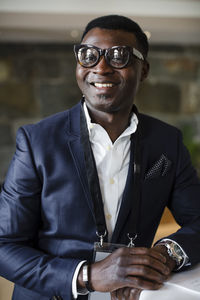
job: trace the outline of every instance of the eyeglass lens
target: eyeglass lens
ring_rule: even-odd
[[[128,62],[129,58],[129,53],[127,49],[126,48],[118,47],[116,48],[112,48],[107,51],[106,59],[109,64],[113,67],[117,68],[121,68],[125,66]]]
[[[95,65],[99,59],[100,56],[97,50],[97,49],[90,47],[83,47],[78,50],[78,59],[81,65],[85,66],[86,67],[91,67]]]
[[[129,51],[124,47],[116,47],[108,49],[105,52],[105,58],[108,64],[115,68],[121,68],[125,66],[128,63],[129,59]],[[91,67],[95,65],[99,62],[100,56],[100,51],[98,51],[98,49],[90,47],[84,46],[86,47],[81,47],[78,51],[78,59],[81,65],[85,67]]]

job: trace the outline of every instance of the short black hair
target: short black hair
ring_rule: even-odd
[[[134,34],[138,42],[138,45],[144,56],[147,57],[148,52],[149,48],[148,40],[146,35],[138,24],[129,18],[119,15],[105,15],[107,16],[102,16],[94,19],[89,22],[86,27],[82,35],[81,41],[82,41],[86,34],[92,29],[98,27],[98,28],[114,30],[122,30],[128,32],[130,32]]]

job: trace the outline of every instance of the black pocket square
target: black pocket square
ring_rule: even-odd
[[[145,175],[145,180],[147,179],[151,179],[160,176],[165,176],[171,167],[172,163],[163,153],[160,158],[155,163],[147,172]]]

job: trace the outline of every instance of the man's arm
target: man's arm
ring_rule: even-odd
[[[20,129],[17,136],[17,143],[16,152],[8,172],[6,180],[2,188],[0,200],[0,275],[24,287],[49,297],[56,295],[60,295],[65,299],[71,299],[71,287],[72,277],[79,260],[70,258],[60,258],[41,251],[37,248],[39,233],[39,229],[42,223],[41,210],[41,197],[42,185],[41,180],[36,170],[29,143],[29,139],[24,129]]]
[[[178,231],[166,237],[161,238],[163,239],[169,239],[174,241],[180,245],[180,246],[188,256],[191,266],[199,262],[200,244],[200,181],[194,168],[191,163],[191,161],[189,153],[182,141],[182,136],[183,135],[179,134],[178,139],[178,152],[176,164],[176,177],[174,183],[174,187],[172,193],[171,198],[168,204],[168,207],[172,213],[176,221],[181,227]]]

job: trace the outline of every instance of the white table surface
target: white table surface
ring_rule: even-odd
[[[139,300],[166,300],[200,300],[200,264],[199,264],[193,268],[186,271],[174,273],[173,274],[167,282],[165,282],[162,288],[158,290],[154,291],[146,290],[141,293]]]

